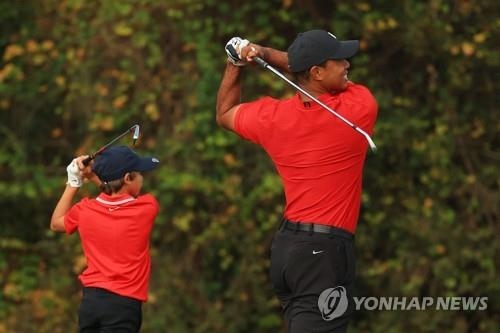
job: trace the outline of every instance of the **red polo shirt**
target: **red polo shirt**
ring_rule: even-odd
[[[134,198],[129,195],[108,196],[102,192],[96,199],[84,198],[70,209],[65,217],[65,224],[66,232],[70,234],[78,230],[87,262],[87,267],[79,277],[84,286],[103,288],[121,295],[131,297],[143,301],[147,300],[151,261],[150,256],[150,235],[154,221],[159,211],[158,201],[152,195],[147,194]]]
[[[362,184],[362,172],[368,145],[364,137],[315,102],[304,105],[298,94],[290,98],[282,100],[266,97],[253,102],[241,104],[235,118],[235,130],[242,137],[262,146],[272,160],[282,180],[286,199],[286,205],[284,215],[288,220],[317,223],[339,227],[354,233],[359,215]],[[318,99],[368,133],[372,133],[377,114],[377,102],[367,88],[361,85],[350,83],[345,91],[335,94],[323,94]]]

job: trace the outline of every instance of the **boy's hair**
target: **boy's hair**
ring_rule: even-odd
[[[119,179],[118,179],[107,182],[102,182],[100,186],[99,187],[100,191],[108,195],[110,195],[114,193],[116,193],[121,190],[121,189],[125,183],[124,177]],[[130,172],[129,175],[129,179],[132,180],[137,176],[136,172]]]

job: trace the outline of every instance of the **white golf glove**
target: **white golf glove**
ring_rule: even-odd
[[[82,186],[83,181],[80,169],[79,168],[77,163],[77,159],[73,159],[71,163],[67,166],[67,173],[68,179],[67,184],[71,186],[72,187],[78,188]]]
[[[245,66],[247,62],[243,61],[242,62],[241,53],[242,49],[250,43],[247,39],[243,39],[239,37],[233,37],[226,43],[225,50],[228,56],[228,60],[233,64],[237,66]]]

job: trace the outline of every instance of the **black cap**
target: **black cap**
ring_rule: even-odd
[[[288,49],[288,61],[291,72],[299,72],[307,70],[313,66],[318,65],[329,59],[346,59],[355,55],[359,48],[359,41],[355,40],[339,41],[332,33],[322,30],[311,30],[299,34]]]
[[[114,146],[105,150],[95,158],[95,161],[92,168],[94,172],[103,182],[107,182],[123,178],[126,173],[134,171],[143,172],[152,170],[158,166],[159,160],[153,157],[139,157],[133,150],[126,146]]]

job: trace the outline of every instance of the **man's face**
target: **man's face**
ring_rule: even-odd
[[[351,64],[346,60],[327,60],[325,64],[321,71],[321,86],[326,90],[333,93],[334,92],[341,91],[347,88],[348,78],[348,70]]]

